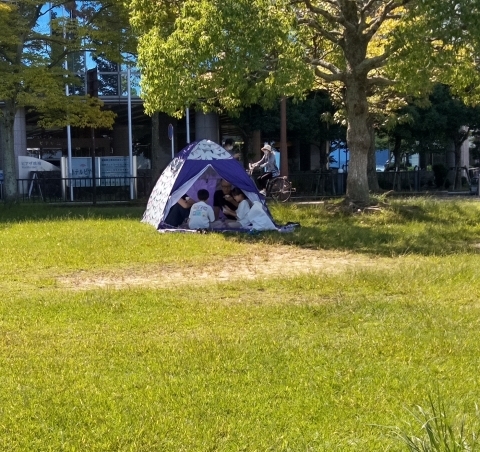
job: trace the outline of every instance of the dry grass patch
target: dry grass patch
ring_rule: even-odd
[[[59,285],[73,290],[80,290],[100,288],[123,289],[132,287],[159,288],[191,284],[194,279],[196,283],[218,283],[230,281],[261,279],[276,276],[291,276],[308,273],[318,273],[335,274],[359,267],[363,268],[381,265],[390,260],[385,258],[371,258],[361,255],[351,253],[321,250],[304,249],[291,246],[263,246],[252,246],[250,255],[231,259],[227,261],[218,259],[206,261],[200,264],[151,264],[139,267],[119,268],[107,271],[89,271],[83,270],[74,274],[62,276],[57,278]]]

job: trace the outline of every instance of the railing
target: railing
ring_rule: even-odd
[[[292,172],[289,177],[293,185],[296,189],[296,197],[303,197],[341,196],[346,194],[347,173],[334,171],[318,172],[313,171],[307,172]],[[420,170],[416,168],[415,170],[376,172],[380,189],[393,190],[401,192],[416,192],[429,191],[437,188],[435,184],[434,175],[433,171]]]
[[[380,188],[386,190],[393,190],[401,192],[409,191],[414,192],[428,191],[437,188],[435,182],[434,173],[431,171],[414,169],[412,170],[388,171],[377,173],[378,181]]]
[[[346,194],[346,186],[347,174],[332,171],[322,172],[308,171],[306,172],[294,172],[290,173],[289,178],[292,183],[292,186],[296,189],[295,194],[296,197],[303,197],[312,196],[316,197],[327,196],[340,196]]]
[[[50,177],[47,172],[28,179],[17,179],[20,200],[27,202],[100,202],[131,201],[133,191],[135,199],[147,200],[155,183],[148,174],[137,177],[99,177],[95,179],[96,184],[94,188],[92,178],[72,178]],[[345,195],[346,191],[347,174],[335,171],[320,172],[310,171],[291,172],[289,176],[293,186],[296,190],[294,197],[328,197]],[[433,171],[416,170],[377,172],[378,182],[381,189],[402,192],[418,192],[436,190]]]
[[[147,199],[152,189],[151,181],[151,177],[147,176],[137,177],[97,177],[94,182],[91,178],[61,178],[45,177],[46,171],[44,174],[35,176],[28,179],[17,179],[19,199],[26,202],[46,202],[50,203],[59,202],[103,202],[128,201],[132,199],[132,194],[135,199]]]

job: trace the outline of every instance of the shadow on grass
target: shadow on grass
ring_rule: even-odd
[[[429,202],[425,200],[413,203],[396,203],[381,211],[370,214],[354,215],[333,214],[322,207],[287,205],[272,207],[274,217],[280,222],[294,221],[299,223],[303,226],[290,233],[267,232],[256,235],[242,234],[225,234],[226,239],[243,243],[263,243],[275,246],[289,245],[309,249],[321,249],[360,253],[381,256],[394,256],[410,254],[443,256],[455,253],[479,254],[480,248],[474,245],[480,242],[480,204],[472,202]],[[131,219],[140,222],[146,206],[137,204],[128,204],[87,206],[83,205],[19,204],[0,204],[0,224],[40,221],[68,221],[78,219]]]
[[[100,204],[95,206],[89,205],[73,204],[12,204],[0,203],[0,223],[17,223],[44,220],[56,221],[91,218],[92,219],[127,219],[131,218],[136,219],[141,219],[145,210],[145,205],[141,204]]]
[[[454,202],[455,201],[450,202],[447,200],[443,202],[448,204],[448,215],[444,217],[445,213],[444,211],[442,216],[442,210],[441,206],[425,208],[426,207],[415,205],[396,205],[392,206],[392,212],[394,212],[396,216],[395,221],[398,222],[408,223],[414,221],[424,223],[432,222],[436,223],[449,224],[453,219],[457,219],[460,221],[468,221],[468,216],[466,213],[465,208]]]
[[[234,241],[266,243],[270,245],[288,245],[311,249],[321,249],[360,253],[381,256],[396,256],[409,254],[428,256],[439,256],[457,253],[478,254],[480,250],[476,244],[480,242],[479,206],[467,204],[435,203],[424,205],[404,205],[396,204],[383,211],[370,214],[352,215],[331,214],[324,209],[307,209],[297,208],[290,211],[277,211],[285,219],[290,212],[295,217],[291,220],[299,223],[303,226],[291,233],[263,233],[256,235],[235,236]]]
[[[324,228],[320,234],[316,227],[303,227],[294,233],[263,233],[256,235],[235,235],[230,239],[244,243],[264,243],[281,246],[288,245],[308,249],[320,249],[361,253],[379,256],[395,256],[408,254],[431,255],[445,255],[462,252],[475,253],[479,251],[461,241],[453,241],[448,237],[438,237],[427,232],[423,234],[416,235],[414,239],[410,237],[399,238],[397,233],[381,232],[357,226],[351,226],[340,232],[334,228]]]

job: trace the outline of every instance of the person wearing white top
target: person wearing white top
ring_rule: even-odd
[[[215,221],[215,216],[212,207],[206,203],[209,197],[208,191],[204,189],[200,189],[197,194],[198,202],[192,205],[189,216],[188,225],[189,229],[206,229],[210,228],[210,224]]]
[[[231,211],[232,214],[237,216],[237,220],[227,220],[227,226],[231,228],[241,228],[259,231],[272,230],[277,230],[276,226],[266,212],[261,202],[260,201],[256,201],[251,204],[242,191],[235,187],[232,191],[232,195],[236,202],[238,202],[238,206],[236,211]]]
[[[238,203],[238,208],[234,211],[225,206],[224,213],[231,215],[236,217],[236,220],[226,220],[227,226],[233,228],[250,228],[250,221],[248,218],[248,214],[250,210],[250,204],[245,195],[239,188],[234,188],[231,193],[234,200]]]

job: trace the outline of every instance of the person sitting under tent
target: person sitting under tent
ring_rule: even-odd
[[[248,219],[250,222],[250,230],[255,231],[278,230],[277,226],[273,222],[267,213],[264,205],[259,201],[254,201],[248,213]]]
[[[215,219],[213,210],[211,206],[207,204],[209,194],[206,189],[200,189],[197,194],[198,202],[193,204],[191,208],[188,221],[188,225],[189,229],[209,229],[211,224]]]
[[[251,222],[248,218],[248,214],[250,210],[250,204],[247,198],[243,192],[238,188],[233,188],[231,195],[235,201],[239,204],[235,211],[231,209],[227,206],[224,207],[224,214],[226,215],[235,217],[235,220],[226,220],[226,226],[234,228],[248,228]]]
[[[214,196],[213,204],[213,208],[215,216],[215,220],[219,220],[223,216],[228,220],[236,220],[236,216],[231,214],[223,213],[224,207],[228,207],[230,210],[234,211],[238,208],[238,204],[235,200],[231,194],[232,188],[232,184],[224,179],[221,179],[220,185],[220,189],[215,191]]]
[[[186,195],[183,195],[176,204],[172,206],[165,220],[166,224],[173,227],[177,227],[181,225],[188,219],[192,205],[196,202],[194,200]]]
[[[229,213],[237,217],[237,221],[227,220],[225,225],[230,228],[238,228],[259,231],[272,230],[276,230],[278,229],[267,214],[261,202],[257,201],[251,203],[240,189],[234,188],[232,191],[232,195],[238,203],[238,207],[236,211],[230,211]]]

